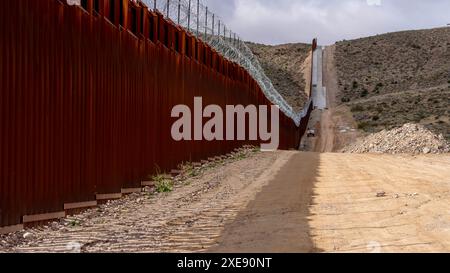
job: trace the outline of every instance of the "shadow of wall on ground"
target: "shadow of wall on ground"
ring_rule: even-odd
[[[313,243],[309,221],[311,215],[310,208],[313,204],[314,192],[314,187],[318,173],[320,160],[320,154],[314,153],[295,153],[291,158],[280,170],[274,178],[257,193],[255,199],[250,201],[246,208],[238,214],[234,220],[226,225],[219,238],[216,246],[210,248],[206,252],[219,253],[300,253],[323,252],[315,247]]]

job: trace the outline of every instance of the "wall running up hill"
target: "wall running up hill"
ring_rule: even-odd
[[[170,118],[172,107],[184,103],[192,108],[194,96],[202,96],[204,104],[233,105],[270,105],[258,85],[243,68],[226,60],[206,45],[165,19],[159,14],[152,13],[142,6],[130,1],[88,1],[86,10],[55,0],[16,0],[3,2],[0,14],[0,227],[10,226],[64,216],[66,209],[95,205],[103,197],[115,197],[125,189],[139,188],[142,181],[157,170],[169,171],[182,162],[190,161],[194,162],[227,153],[245,144],[259,145],[261,141],[217,141],[177,142],[171,139],[170,130],[175,119]],[[297,148],[305,129],[308,116],[298,128],[291,119],[280,113],[280,140],[282,149]],[[119,3],[113,9],[110,3]]]

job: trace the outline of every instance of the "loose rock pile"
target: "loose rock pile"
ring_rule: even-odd
[[[384,130],[378,133],[373,134],[342,150],[342,152],[349,153],[376,153],[399,154],[431,154],[450,153],[450,145],[441,134],[438,136],[421,125],[413,124],[406,124],[402,127],[388,131]]]

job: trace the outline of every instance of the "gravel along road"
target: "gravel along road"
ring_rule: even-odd
[[[164,194],[136,194],[47,226],[0,237],[0,252],[225,252],[450,252],[450,168],[450,155],[422,155],[418,156],[357,154],[307,153],[292,151],[280,151],[268,153],[252,153],[236,161],[224,162],[205,169],[200,176],[183,181],[175,186],[173,192]]]

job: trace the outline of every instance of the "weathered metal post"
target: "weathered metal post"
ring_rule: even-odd
[[[188,31],[190,31],[190,27],[191,15],[191,0],[189,0],[188,9]]]
[[[200,17],[200,0],[197,0],[197,37],[199,37],[199,27],[200,21],[199,23]]]
[[[221,22],[219,19],[218,24],[218,35],[219,37],[217,38],[220,38],[221,32]]]
[[[213,12],[212,19],[212,36],[214,36],[214,27],[215,19],[215,15]]]
[[[181,0],[179,0],[178,3],[178,25],[180,25],[180,14],[181,4]]]
[[[208,7],[206,7],[206,12],[205,27],[204,39],[206,42],[207,34],[208,18]]]
[[[169,17],[170,13],[170,0],[167,0],[167,18],[171,18]]]

